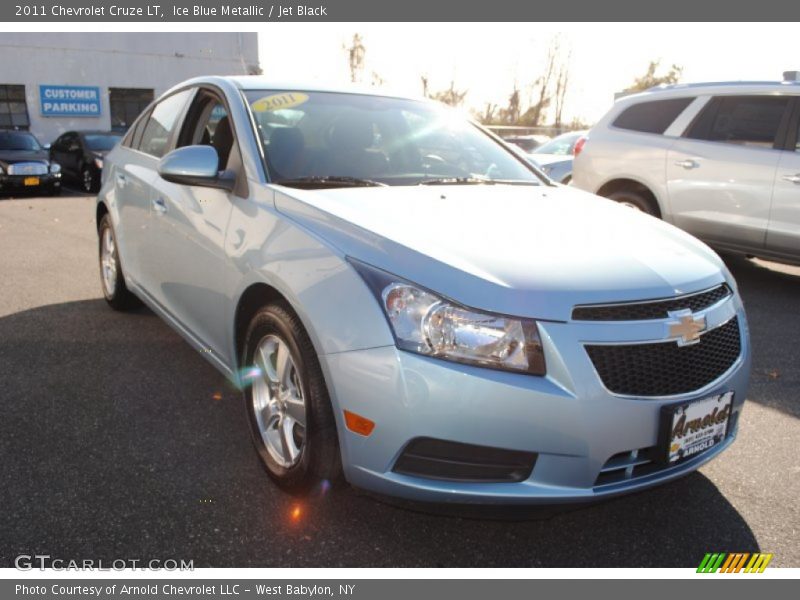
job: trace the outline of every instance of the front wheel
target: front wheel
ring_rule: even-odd
[[[99,241],[99,258],[101,282],[105,299],[113,309],[122,311],[137,307],[141,304],[138,298],[127,289],[121,268],[121,264],[114,231],[110,217],[107,213],[102,218],[98,229]]]
[[[659,217],[658,209],[650,199],[635,191],[625,190],[621,190],[609,194],[608,198],[630,208],[643,212],[652,216]]]
[[[262,308],[251,321],[246,334],[243,356],[245,365],[250,367],[246,370],[244,397],[253,441],[263,464],[271,478],[283,488],[292,492],[305,492],[324,479],[335,483],[341,476],[341,462],[333,410],[316,353],[306,332],[296,315],[284,303],[275,303]]]

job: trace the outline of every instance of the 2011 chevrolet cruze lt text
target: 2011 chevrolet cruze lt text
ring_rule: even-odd
[[[268,473],[283,487],[299,491],[340,477],[369,490],[418,500],[501,503],[561,502],[593,499],[644,488],[691,472],[726,448],[733,440],[748,387],[750,352],[746,320],[736,284],[719,258],[698,240],[666,223],[587,193],[554,184],[491,134],[436,103],[376,94],[274,83],[261,78],[209,78],[190,80],[169,91],[146,110],[106,160],[97,207],[100,267],[105,298],[115,310],[145,302],[242,389],[253,439]]]

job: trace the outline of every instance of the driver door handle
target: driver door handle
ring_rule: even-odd
[[[167,210],[166,202],[165,202],[164,198],[159,196],[153,200],[152,204],[155,211],[160,214],[164,214]]]
[[[698,161],[691,159],[686,159],[675,162],[675,165],[681,167],[685,169],[694,169],[699,167],[700,165]]]

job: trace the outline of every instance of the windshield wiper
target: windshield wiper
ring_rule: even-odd
[[[309,176],[296,178],[277,180],[272,183],[285,186],[312,189],[319,187],[387,187],[387,184],[368,179],[345,176]]]
[[[498,184],[509,185],[539,185],[537,181],[514,180],[492,179],[477,177],[441,177],[421,180],[417,185],[494,185]]]

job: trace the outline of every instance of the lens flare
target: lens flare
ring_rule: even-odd
[[[249,366],[238,371],[238,381],[236,387],[241,390],[242,390],[250,386],[256,380],[263,376],[263,370],[257,366]]]
[[[301,519],[303,513],[302,509],[299,505],[295,505],[292,509],[290,515],[292,521],[296,523]]]

